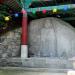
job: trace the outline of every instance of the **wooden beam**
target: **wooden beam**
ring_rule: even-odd
[[[48,0],[23,0],[23,3],[25,4],[23,4],[25,8],[29,8],[29,7],[32,2],[36,2],[45,1],[50,1]],[[49,0],[52,1],[56,1],[54,0]]]
[[[65,10],[65,8],[69,9],[67,10],[71,9],[75,9],[75,4],[70,4],[66,5],[62,5],[56,6],[51,6],[43,7],[31,8],[26,9],[26,8],[24,9],[28,12],[32,12],[35,11],[35,12],[45,10],[50,11],[54,9],[61,10]],[[65,12],[66,12],[67,11],[65,11]]]

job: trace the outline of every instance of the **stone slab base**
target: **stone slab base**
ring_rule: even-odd
[[[7,66],[12,67],[18,67],[31,68],[43,68],[56,69],[73,69],[74,67],[73,66],[73,62],[69,60],[64,59],[52,58],[54,59],[50,58],[28,58],[24,59],[18,58],[8,58],[6,59],[4,58],[0,60],[0,66],[3,67],[9,67]]]
[[[62,70],[64,69],[60,70],[53,70],[46,68],[27,68],[17,67],[19,68],[15,67],[14,68],[12,67],[4,67],[0,68],[0,75],[67,75],[68,70]]]

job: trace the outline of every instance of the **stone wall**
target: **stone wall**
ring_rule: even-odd
[[[11,57],[16,57],[20,56],[20,43],[21,39],[20,41],[21,35],[21,28],[17,28],[17,29],[10,31],[6,33],[1,36],[0,37],[0,57],[6,58]]]

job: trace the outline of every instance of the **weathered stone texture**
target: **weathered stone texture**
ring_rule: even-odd
[[[13,30],[6,33],[0,37],[0,57],[5,57],[3,58],[12,57],[19,56],[20,52],[20,44],[21,38],[20,40],[21,36],[21,28],[19,28],[14,30]]]
[[[40,19],[32,21],[29,26],[29,45],[28,43],[29,50],[28,52],[30,57],[48,57],[55,58],[53,57],[63,58],[74,57],[75,55],[75,30],[72,26],[65,22],[59,19],[55,18],[42,18],[44,19]],[[20,38],[21,34],[21,28],[18,29],[14,30],[13,30],[7,33],[0,37],[0,57],[5,57],[3,58],[10,57],[20,56],[20,50],[21,38],[20,40],[21,36]]]
[[[30,23],[29,32],[29,53],[31,57],[49,57],[53,58],[51,57],[65,58],[74,57],[75,55],[75,30],[71,25],[66,22],[56,18],[45,18],[41,19],[35,20]]]

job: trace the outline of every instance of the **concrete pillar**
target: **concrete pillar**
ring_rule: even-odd
[[[22,33],[21,44],[22,42],[21,47],[21,58],[24,59],[28,57],[28,44],[27,46],[28,40],[28,32],[27,19],[27,13],[23,8],[22,11],[23,15],[22,22]]]

